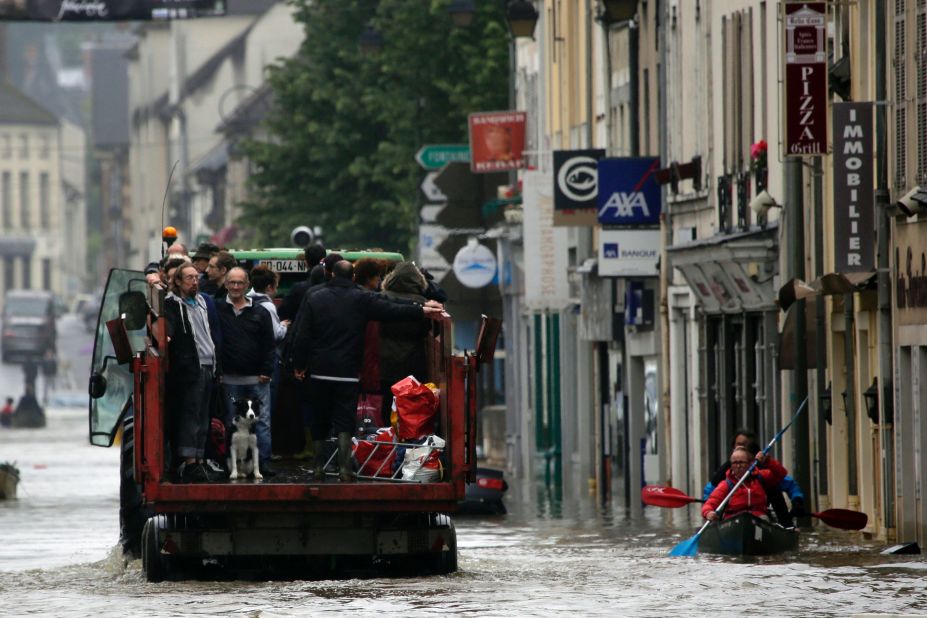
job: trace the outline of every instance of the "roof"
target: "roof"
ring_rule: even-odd
[[[304,250],[297,248],[267,248],[246,250],[238,249],[228,249],[233,256],[240,260],[277,259],[303,259]],[[371,258],[398,262],[404,259],[401,253],[392,252],[357,250],[342,250],[332,249],[327,252],[340,254],[345,259],[352,262],[364,258]]]
[[[0,79],[0,124],[55,126],[59,124],[57,118],[50,112],[16,88],[4,79]]]

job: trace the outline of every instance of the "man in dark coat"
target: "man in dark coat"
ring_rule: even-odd
[[[312,272],[314,268],[320,265],[322,261],[326,256],[326,249],[320,244],[316,244],[305,248],[304,258],[307,268],[307,278],[293,285],[289,292],[283,299],[278,309],[278,314],[280,319],[293,321],[301,305],[304,296],[307,290],[314,284],[312,281]]]
[[[352,282],[353,268],[349,261],[340,261],[333,266],[333,279],[307,294],[301,310],[300,324],[294,346],[294,368],[297,379],[309,378],[309,395],[312,408],[312,434],[316,441],[314,475],[315,480],[324,480],[323,438],[334,432],[338,438],[338,457],[341,481],[349,482],[355,478],[350,466],[352,435],[354,431],[359,388],[358,383],[363,357],[364,336],[368,320],[392,321],[439,317],[444,309],[438,303],[430,302],[423,304],[393,301],[359,287]]]
[[[240,399],[256,399],[260,401],[260,406],[256,429],[260,457],[259,466],[261,474],[266,477],[276,475],[269,465],[272,452],[271,433],[270,383],[276,359],[274,330],[270,314],[246,294],[250,282],[248,274],[242,267],[233,267],[226,276],[225,285],[228,290],[227,296],[216,301],[223,337],[222,359],[223,379],[227,408],[226,425],[230,425],[235,413],[234,401]]]
[[[164,306],[167,324],[169,369],[167,377],[174,416],[172,420],[174,452],[181,464],[177,471],[180,482],[190,482],[216,480],[217,472],[206,465],[205,450],[209,421],[209,403],[213,379],[217,372],[216,346],[211,331],[207,306],[203,296],[198,293],[198,271],[188,263],[175,268],[170,282],[171,290],[166,297]]]

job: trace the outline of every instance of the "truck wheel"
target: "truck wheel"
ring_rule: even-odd
[[[453,573],[458,571],[457,556],[456,530],[451,518],[445,515],[440,515],[437,522],[441,528],[446,526],[444,533],[446,544],[449,550],[440,552],[434,556],[433,569],[434,573],[444,575]]]
[[[135,482],[134,465],[134,414],[131,404],[124,417],[122,426],[123,436],[120,448],[120,541],[125,555],[137,560],[141,555],[142,531],[146,521],[153,513],[145,507],[140,486]]]
[[[145,523],[141,536],[141,558],[143,570],[148,582],[157,583],[164,580],[166,573],[166,561],[161,557],[160,536],[159,530],[161,517],[157,516],[148,519]]]

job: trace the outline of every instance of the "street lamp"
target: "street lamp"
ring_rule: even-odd
[[[508,5],[506,16],[513,38],[521,38],[525,37],[532,38],[539,15],[532,3],[527,0],[512,0]]]
[[[606,23],[611,24],[629,20],[633,18],[637,9],[638,0],[601,0],[605,10],[603,17]]]
[[[473,0],[453,0],[447,12],[451,15],[452,21],[455,27],[468,27],[472,24],[476,10]]]
[[[538,12],[532,3],[527,0],[502,0],[505,7],[506,17],[510,32],[513,38],[533,37],[534,32],[539,16]],[[473,0],[453,0],[448,10],[455,27],[467,27],[472,24],[476,12],[476,8]]]
[[[368,56],[377,54],[382,50],[383,44],[383,35],[369,22],[358,39],[359,48],[362,55]]]

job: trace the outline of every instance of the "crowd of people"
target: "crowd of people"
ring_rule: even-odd
[[[308,277],[293,286],[279,304],[275,302],[280,276],[264,264],[244,269],[232,254],[210,243],[202,243],[191,256],[181,243],[173,243],[160,262],[149,264],[145,274],[149,284],[165,289],[165,315],[167,324],[169,393],[167,426],[175,481],[187,483],[221,481],[229,476],[223,461],[214,460],[210,452],[210,428],[215,417],[230,428],[235,412],[235,402],[244,399],[259,401],[256,427],[260,470],[263,477],[277,476],[271,464],[273,449],[271,434],[273,388],[284,371],[297,380],[299,409],[307,447],[294,457],[313,460],[313,478],[324,480],[324,443],[332,436],[336,437],[340,481],[354,481],[351,452],[359,394],[376,391],[384,402],[391,402],[390,385],[409,374],[427,382],[425,340],[430,320],[442,316],[447,295],[413,263],[365,259],[352,263],[316,244],[304,251]]]

